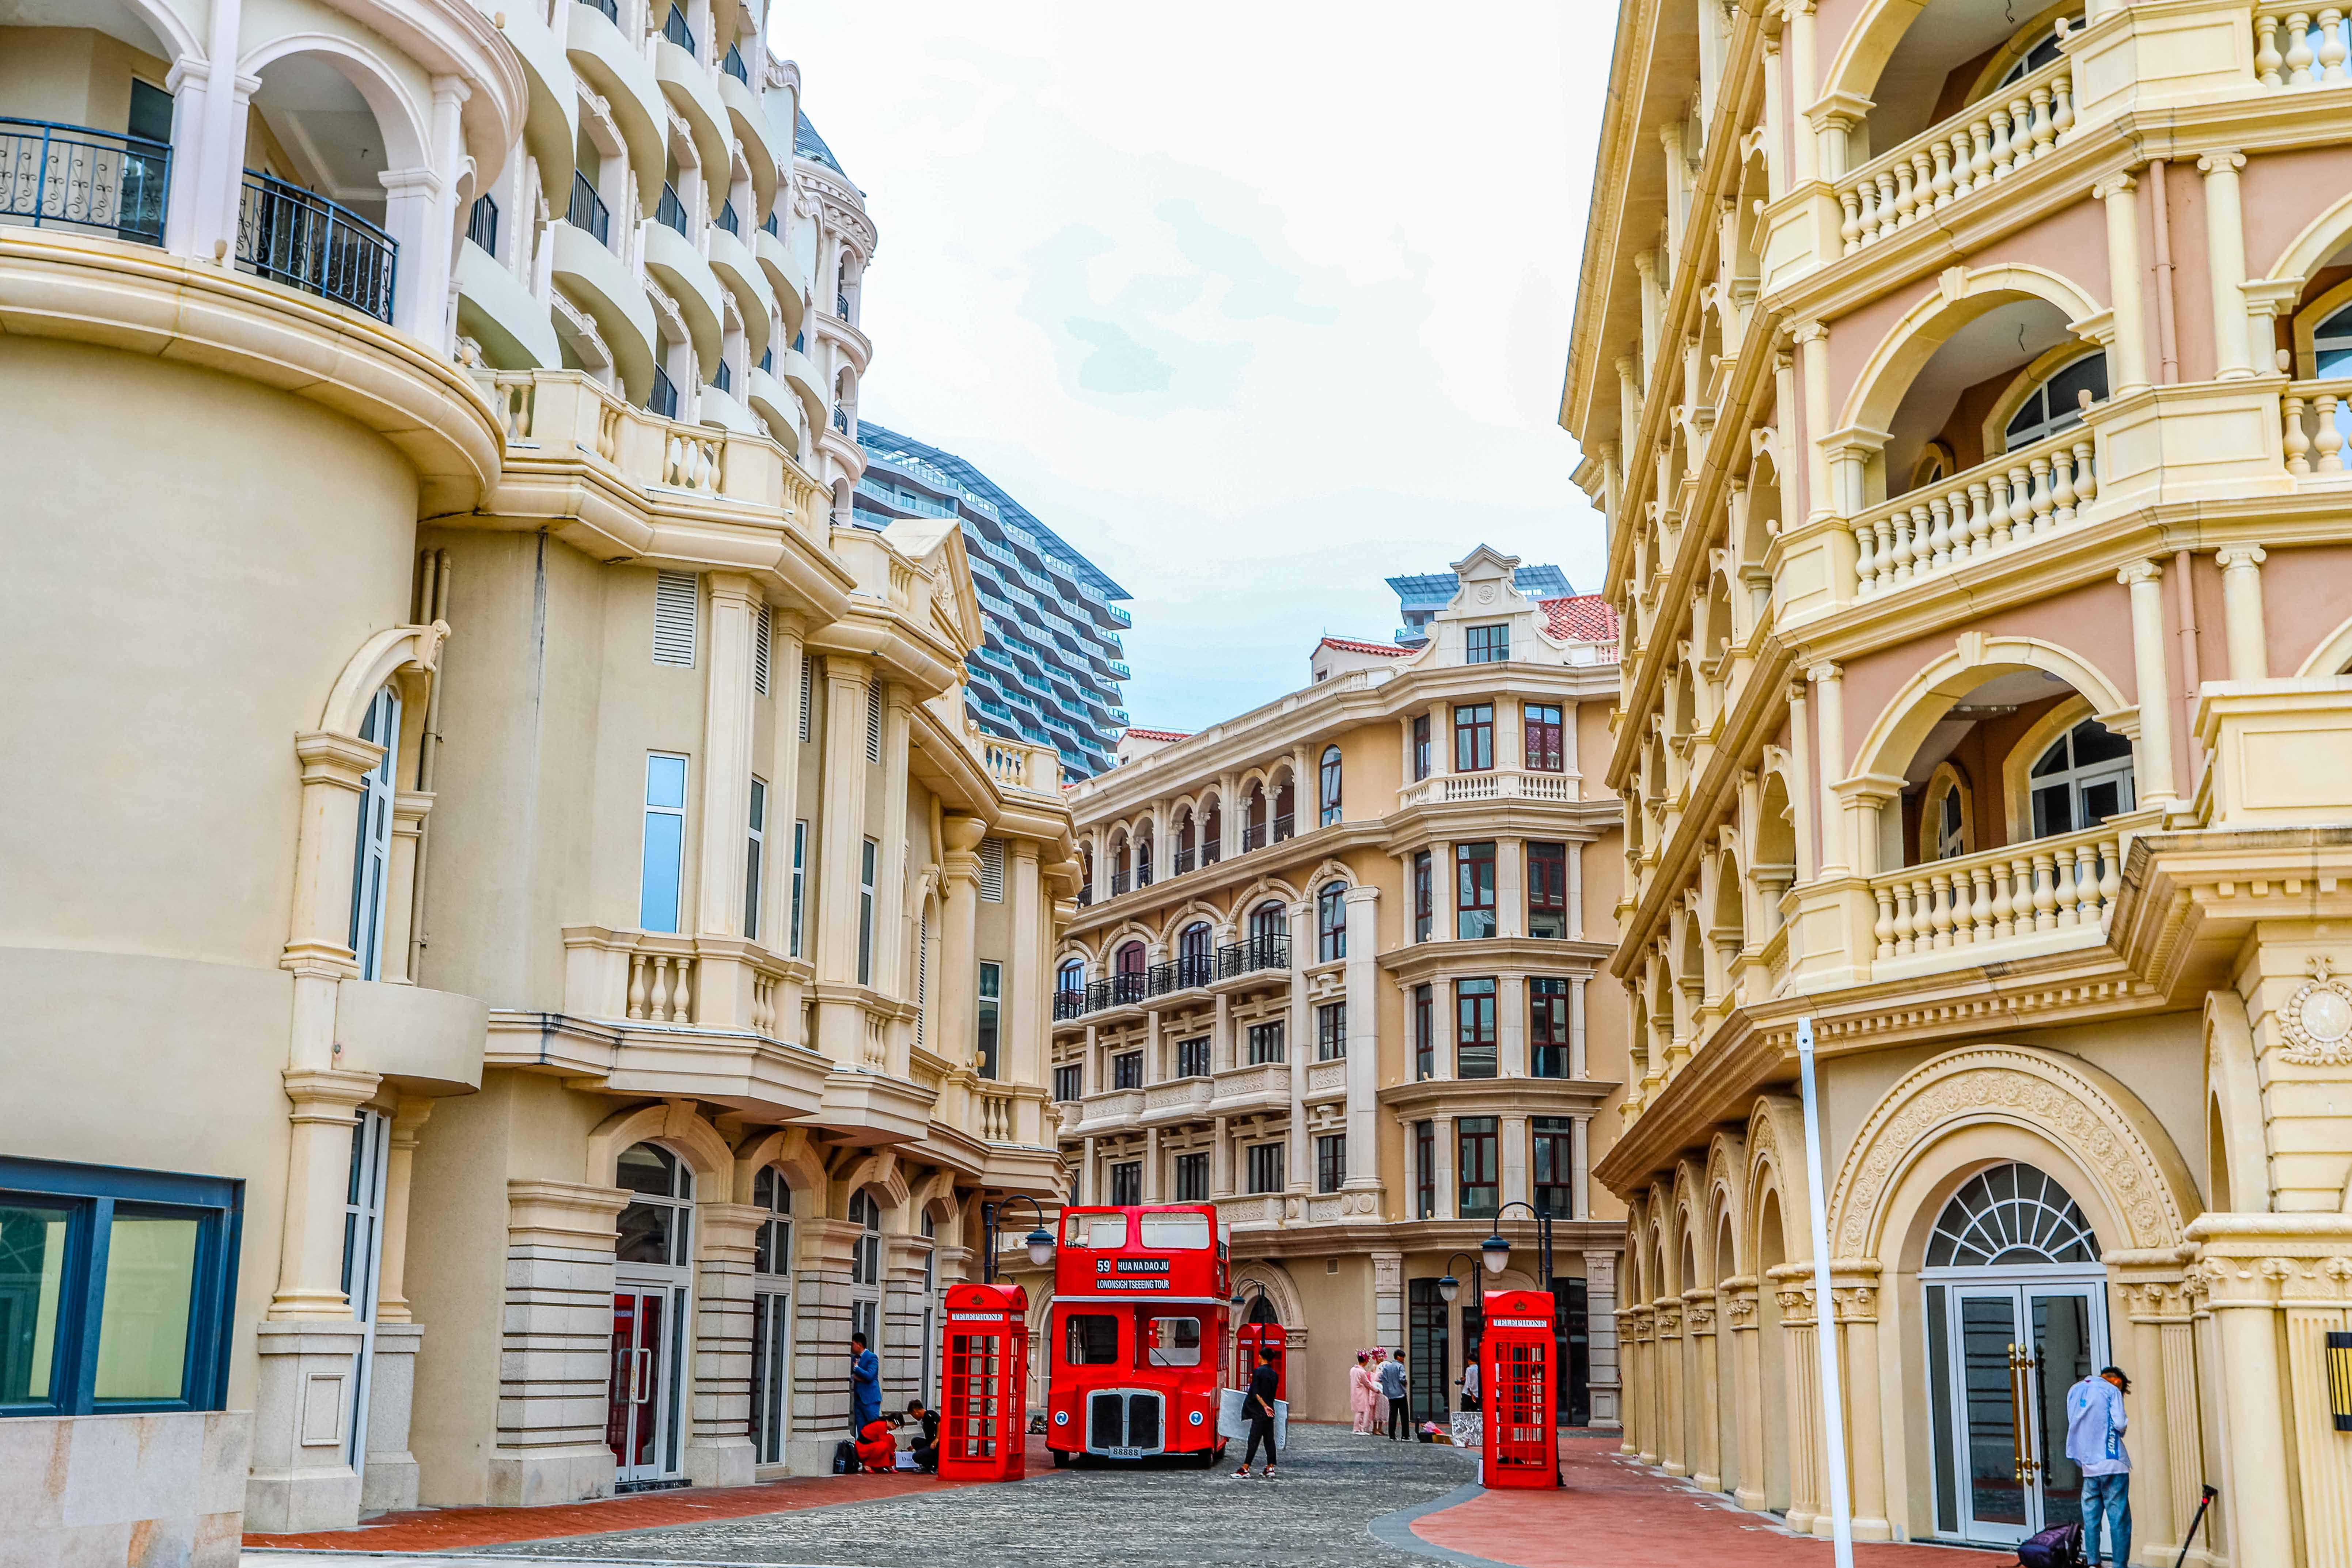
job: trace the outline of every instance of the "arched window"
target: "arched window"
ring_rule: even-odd
[[[2315,329],[2313,338],[2315,374],[2322,379],[2352,374],[2352,304],[2332,313]]]
[[[1146,996],[1146,947],[1142,942],[1129,942],[1116,951],[1112,1002],[1116,1005],[1141,1002]]]
[[[2006,87],[2062,58],[2059,28],[2054,26],[2014,62],[2000,79],[1997,87]],[[2084,25],[2084,14],[2078,13],[2064,23],[2066,32],[2079,31]]]
[[[1932,780],[1923,806],[1919,836],[1925,858],[1942,861],[1967,854],[1966,802],[1958,776],[1947,768]]]
[[[1992,1167],[1968,1180],[1947,1204],[1929,1239],[1925,1262],[1930,1268],[2096,1263],[2101,1259],[2097,1239],[2078,1205],[2059,1184],[2033,1166],[2014,1162]]]
[[[1269,900],[1255,907],[1249,917],[1249,941],[1254,950],[1252,967],[1286,965],[1288,961],[1286,950],[1287,928],[1285,906],[1280,900]]]
[[[1151,842],[1149,836],[1138,837],[1135,847],[1136,888],[1140,889],[1149,887],[1153,879]]]
[[[1086,985],[1086,963],[1084,959],[1074,957],[1063,961],[1057,972],[1057,992],[1061,994],[1082,994]]]
[[[1341,752],[1336,745],[1329,745],[1322,754],[1319,770],[1319,826],[1337,825],[1341,819]]]
[[[683,1267],[690,1258],[690,1218],[693,1192],[693,1173],[670,1150],[655,1143],[638,1143],[626,1150],[618,1159],[614,1184],[633,1194],[622,1212],[616,1226],[615,1258],[618,1262]]]
[[[1206,984],[1214,978],[1213,967],[1213,929],[1208,921],[1201,921],[1187,926],[1179,936],[1179,984],[1185,987]]]
[[[2135,783],[2130,742],[2086,717],[2052,744],[2030,768],[2033,837],[2037,838],[2090,827],[2135,808]]]
[[[790,1187],[775,1166],[766,1166],[755,1175],[753,1205],[766,1212],[754,1231],[754,1311],[750,1435],[759,1463],[782,1463],[789,1415],[791,1338],[790,1294],[793,1262]]]
[[[1318,962],[1335,961],[1346,957],[1346,888],[1344,883],[1334,881],[1325,885],[1318,892],[1317,909],[1318,944]]]
[[[388,687],[377,691],[362,721],[361,738],[384,747],[383,757],[364,775],[362,789],[349,942],[359,962],[361,980],[377,980],[383,971],[383,930],[390,877],[393,816],[401,705],[397,694]],[[405,972],[405,955],[394,955],[394,973]]]
[[[2108,396],[2107,371],[2104,352],[2095,352],[2067,363],[2037,385],[2012,414],[2004,429],[2004,450],[2014,450],[2081,424],[2080,393],[2087,391],[2095,401]]]
[[[871,1290],[875,1293],[851,1300],[851,1325],[853,1331],[866,1334],[868,1346],[879,1355],[879,1288],[882,1284],[881,1206],[866,1190],[861,1188],[851,1195],[847,1217],[860,1230],[851,1248],[851,1282],[853,1289]]]

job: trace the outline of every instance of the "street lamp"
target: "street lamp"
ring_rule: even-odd
[[[1488,1274],[1499,1274],[1508,1264],[1512,1246],[1500,1231],[1500,1219],[1513,1208],[1526,1208],[1537,1223],[1540,1274],[1538,1289],[1549,1291],[1551,1288],[1553,1251],[1551,1215],[1522,1200],[1514,1200],[1502,1205],[1496,1216],[1496,1229],[1481,1246],[1482,1258]]]
[[[1244,1287],[1255,1289],[1259,1299],[1264,1300],[1267,1298],[1267,1292],[1264,1281],[1259,1279],[1251,1279],[1244,1282]],[[1238,1289],[1231,1300],[1231,1306],[1238,1313],[1244,1306],[1249,1299]]]
[[[1042,1209],[1034,1199],[1025,1194],[1016,1194],[1002,1203],[989,1202],[982,1205],[984,1283],[992,1283],[995,1280],[998,1248],[998,1224],[1001,1208],[1013,1202],[1028,1202],[1036,1217],[1036,1226],[1025,1238],[1027,1253],[1032,1265],[1042,1269],[1051,1262],[1054,1251],[1054,1236],[1046,1226]]]
[[[1453,1272],[1451,1266],[1455,1258],[1468,1259],[1472,1255],[1457,1250],[1450,1255],[1446,1262],[1446,1272],[1437,1280],[1437,1288],[1443,1301],[1451,1305],[1457,1298],[1462,1284]]]

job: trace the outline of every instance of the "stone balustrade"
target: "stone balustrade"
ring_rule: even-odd
[[[2040,68],[1839,179],[1834,187],[1844,216],[1841,229],[1843,254],[1852,255],[1996,184],[2053,151],[2075,128],[2073,64],[2063,58]]]

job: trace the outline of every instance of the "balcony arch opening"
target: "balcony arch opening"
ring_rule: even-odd
[[[2073,334],[2067,311],[2044,298],[2013,295],[1990,304],[1949,328],[1893,396],[1879,394],[1888,407],[1885,448],[1864,471],[1861,501],[1864,505],[1943,485],[1984,468],[2010,466],[2000,460],[2022,455],[2031,473],[2029,448],[2072,430],[2083,441],[2081,393],[2099,401],[2108,395],[2105,353]]]
[[[2084,0],[2065,0],[2031,12],[2003,0],[1932,0],[1923,7],[1915,0],[1877,0],[1853,28],[1831,72],[1832,87],[1871,103],[1865,116],[1853,132],[1845,168],[1857,168],[1934,128],[1958,119],[1963,131],[1978,118],[1990,119],[2022,87],[2028,104],[2036,87],[2044,92],[2053,139],[2061,131],[2054,78],[2064,78],[2059,26],[2072,33],[2084,25]],[[2030,143],[2034,132],[2029,121],[2024,132]]]
[[[1201,810],[1198,836],[1198,862],[1202,867],[1218,862],[1222,857],[1223,826],[1221,798],[1213,793],[1206,796]]]
[[[121,5],[81,8],[73,20],[81,31],[98,34],[136,51],[127,60],[121,50],[94,48],[87,94],[69,94],[67,101],[42,101],[14,95],[1,100],[0,165],[15,175],[5,224],[63,228],[156,245],[163,243],[176,101],[167,86],[176,63],[200,64],[205,52],[184,21],[163,5],[132,0]],[[176,216],[186,198],[168,203]]]
[[[430,169],[420,120],[381,62],[340,41],[314,39],[245,70],[258,75],[247,121],[248,165],[239,195],[235,255],[238,268],[415,331],[427,323],[414,317],[427,306],[395,311],[404,254],[409,270],[422,266],[438,199],[430,188]]]

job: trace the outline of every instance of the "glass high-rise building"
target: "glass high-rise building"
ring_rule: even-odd
[[[1118,737],[1129,723],[1120,687],[1130,674],[1119,633],[1131,625],[1127,592],[966,459],[862,418],[857,436],[868,464],[855,490],[855,521],[877,528],[906,516],[954,517],[963,527],[974,585],[986,618],[986,642],[968,660],[967,700],[971,715],[987,733],[1055,746],[1067,778],[1090,776],[1110,767]]]

